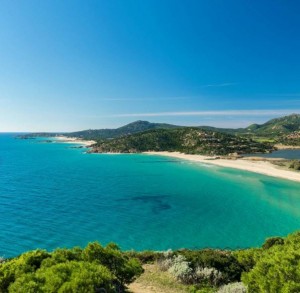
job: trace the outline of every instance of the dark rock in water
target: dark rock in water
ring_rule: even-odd
[[[168,202],[168,196],[164,195],[153,196],[143,195],[141,196],[136,196],[131,198],[123,199],[118,200],[121,201],[128,201],[126,200],[135,201],[139,201],[147,205],[150,205],[151,209],[154,214],[157,214],[166,210],[168,210],[172,208],[170,204]]]
[[[19,139],[32,140],[36,139],[36,137],[32,137],[22,136],[16,136],[15,139]]]
[[[72,146],[68,148],[77,149],[85,148],[85,146]]]
[[[53,143],[53,141],[51,140],[44,140],[42,141],[37,142],[39,143]]]

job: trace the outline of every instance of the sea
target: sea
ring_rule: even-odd
[[[282,158],[292,160],[300,160],[300,149],[286,149],[284,150],[280,150],[269,153],[263,154],[258,154],[252,155],[254,154],[249,154],[246,156],[250,157],[254,156],[255,157],[274,158]]]
[[[165,157],[141,154],[87,154],[85,148],[78,148],[78,144],[51,142],[46,138],[32,139],[16,139],[16,134],[1,133],[0,138],[0,257],[12,257],[37,248],[52,250],[58,247],[84,246],[93,241],[98,241],[104,245],[110,242],[116,242],[123,250],[161,250],[187,248],[193,249],[206,248],[236,249],[260,246],[267,237],[283,236],[300,229],[300,184],[292,181],[284,180],[244,171]]]

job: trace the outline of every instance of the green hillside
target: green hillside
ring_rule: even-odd
[[[200,126],[196,128],[205,130],[214,131],[229,134],[233,135],[237,135],[245,133],[245,129],[243,128],[221,128],[209,126]]]
[[[217,128],[206,126],[201,127],[207,130],[216,131],[229,134],[251,138],[258,141],[265,140],[273,141],[275,143],[282,143],[287,145],[291,145],[300,146],[300,114],[294,114],[278,118],[272,119],[263,124],[253,124],[245,128],[232,129],[228,128]]]
[[[270,144],[256,142],[250,139],[217,132],[210,131],[191,127],[184,127],[186,128],[166,129],[157,129],[110,140],[100,140],[92,150],[92,152],[103,153],[101,152],[126,153],[130,153],[150,151],[178,151],[191,154],[220,155],[226,155],[232,153],[239,153],[237,154],[263,152],[274,150]]]
[[[217,131],[230,134],[241,135],[250,135],[279,137],[292,133],[296,131],[300,131],[300,114],[292,114],[287,116],[272,119],[263,124],[252,124],[245,128],[236,128],[238,129],[230,128],[219,128],[207,126],[201,126],[202,129]]]
[[[253,133],[257,135],[268,136],[274,136],[276,137],[286,135],[291,133],[295,131],[299,131],[300,129],[300,114],[294,114],[287,116],[273,119],[261,125],[255,124],[251,125],[247,128],[245,130],[249,133]]]
[[[156,123],[151,123],[147,121],[143,121],[139,120],[118,128],[114,129],[101,129],[91,130],[93,129],[69,133],[64,134],[68,136],[78,137],[86,139],[106,139],[119,137],[127,135],[141,132],[154,129],[166,129],[177,128],[181,126],[170,125],[172,124]]]

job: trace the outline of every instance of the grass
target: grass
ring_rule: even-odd
[[[275,139],[271,138],[263,137],[252,137],[253,140],[261,143],[275,143]]]
[[[148,264],[143,266],[145,271],[134,283],[130,284],[128,293],[181,293],[185,293],[189,292],[188,287],[176,281],[168,272],[164,272],[160,270],[156,264]]]

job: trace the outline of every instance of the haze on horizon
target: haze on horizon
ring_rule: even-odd
[[[300,20],[299,16],[300,2],[295,0],[288,1],[276,0],[257,1],[221,0],[186,1],[146,0],[141,1],[129,0],[125,2],[116,0],[88,1],[39,1],[35,0],[21,1],[3,0],[1,4],[0,17],[0,131],[73,131],[93,128],[115,128],[136,120],[144,120],[182,125],[206,125],[222,127],[243,127],[255,123],[263,123],[272,118],[294,113],[300,113]]]

